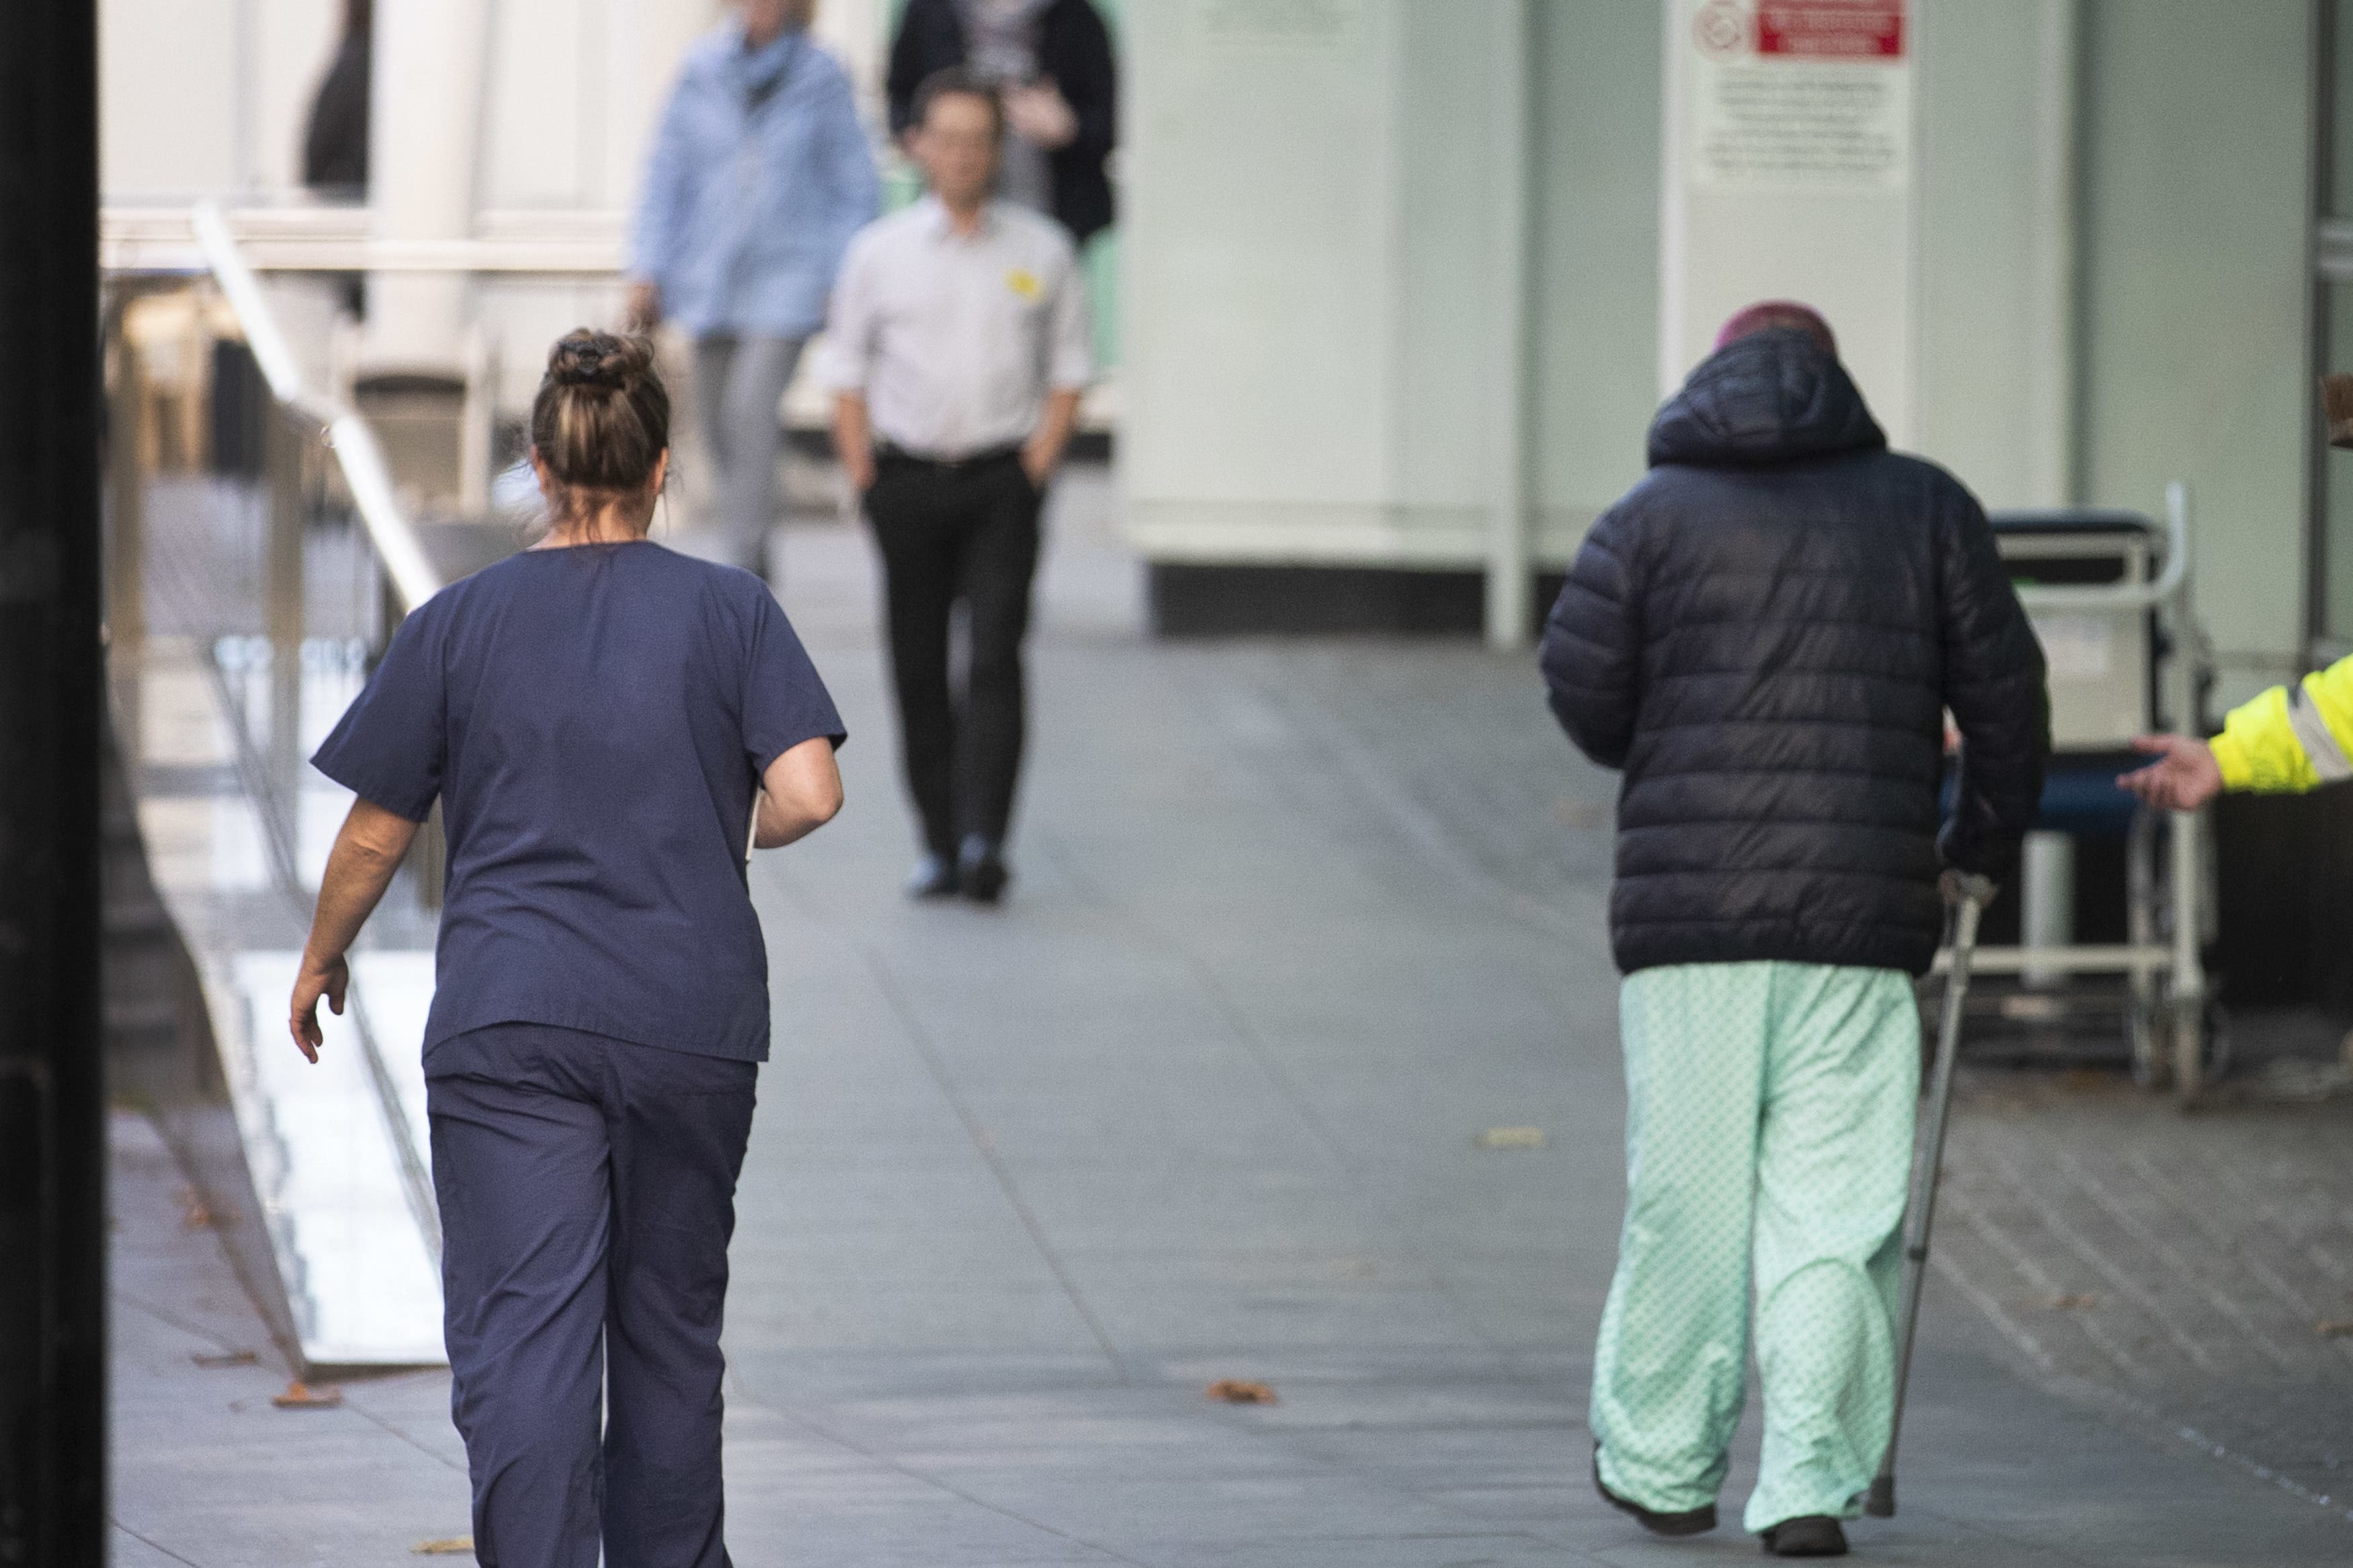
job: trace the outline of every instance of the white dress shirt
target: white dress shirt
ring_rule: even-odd
[[[1086,310],[1073,247],[1065,231],[1050,219],[999,201],[987,205],[975,235],[958,235],[943,204],[930,197],[866,226],[850,243],[836,283],[817,374],[834,391],[863,393],[876,440],[916,456],[949,461],[1021,442],[1032,432],[1048,392],[1083,389],[1093,374]]]

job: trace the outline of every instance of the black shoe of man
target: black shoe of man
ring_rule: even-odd
[[[998,845],[976,835],[966,837],[961,847],[956,871],[960,891],[972,901],[986,905],[997,904],[1010,878]]]
[[[1780,1557],[1827,1557],[1845,1555],[1850,1550],[1841,1524],[1829,1516],[1800,1516],[1769,1526],[1762,1534],[1764,1554]]]
[[[934,900],[952,897],[959,891],[959,878],[957,865],[947,857],[936,854],[926,854],[919,860],[906,881],[905,891],[910,898],[920,900]]]
[[[1667,1513],[1651,1510],[1613,1492],[1602,1479],[1599,1466],[1599,1449],[1597,1446],[1593,1465],[1593,1482],[1599,1496],[1608,1503],[1634,1518],[1649,1532],[1666,1538],[1683,1538],[1705,1532],[1717,1527],[1717,1513],[1713,1502],[1694,1510]]]

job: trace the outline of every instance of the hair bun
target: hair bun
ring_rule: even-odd
[[[559,340],[550,353],[548,377],[558,385],[590,385],[623,389],[633,371],[642,373],[650,358],[641,347],[609,333],[578,330]]]

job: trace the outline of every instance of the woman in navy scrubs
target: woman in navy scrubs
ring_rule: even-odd
[[[477,1559],[497,1568],[595,1568],[598,1560],[632,1568],[723,1568],[720,1331],[737,1181],[770,1029],[765,952],[745,883],[744,844],[786,845],[827,822],[842,802],[833,754],[845,728],[791,626],[759,577],[672,552],[645,538],[669,465],[669,402],[644,342],[580,330],[556,343],[533,408],[533,458],[554,522],[540,544],[443,590],[404,620],[379,668],[313,760],[358,795],[331,854],[290,1011],[295,1045],[317,1060],[319,1001],[343,1010],[346,952],[438,796],[447,829],[448,873],[425,1054],[455,1417],[470,1454]]]

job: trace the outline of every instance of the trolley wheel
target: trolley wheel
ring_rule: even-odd
[[[2145,1002],[2136,1001],[2127,1006],[2125,1023],[2136,1085],[2155,1092],[2175,1087],[2175,1026],[2170,1005],[2159,998]],[[2232,1058],[2230,1013],[2211,996],[2202,1005],[2199,1080],[2201,1090],[2220,1081],[2227,1072]]]
[[[2206,1001],[2203,1014],[2204,1036],[2201,1056],[2201,1083],[2211,1086],[2226,1075],[2231,1064],[2232,1041],[2228,1011],[2218,1002],[2211,998]]]
[[[2170,1022],[2164,1003],[2153,994],[2133,996],[2125,1009],[2124,1025],[2129,1052],[2133,1079],[2138,1087],[2155,1093],[2170,1086],[2173,1069]]]

